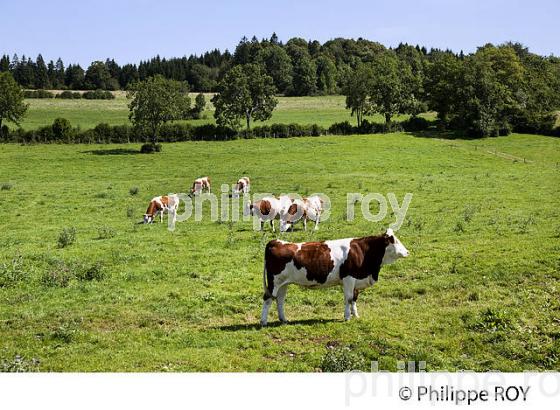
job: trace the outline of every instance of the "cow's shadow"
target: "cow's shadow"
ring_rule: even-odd
[[[264,327],[259,324],[261,323],[248,323],[218,326],[214,329],[225,331],[232,331],[255,330],[285,326],[299,325],[310,326],[320,324],[332,323],[339,322],[343,322],[343,320],[333,319],[303,319],[301,320],[292,320],[287,323],[283,323],[279,321],[274,321],[270,322]]]

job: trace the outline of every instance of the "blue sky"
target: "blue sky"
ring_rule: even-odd
[[[0,0],[0,54],[25,54],[34,58],[41,52],[46,60],[62,57],[66,64],[76,62],[86,66],[95,59],[114,58],[121,64],[149,58],[158,54],[165,57],[181,56],[216,48],[233,50],[242,36],[268,37],[275,31],[282,42],[294,36],[324,41],[337,37],[357,38],[363,37],[391,47],[403,42],[470,52],[488,42],[498,43],[510,40],[522,42],[533,51],[545,55],[560,55],[560,0],[415,0],[389,1],[385,0],[307,1],[246,1],[115,0],[75,1],[49,0]]]

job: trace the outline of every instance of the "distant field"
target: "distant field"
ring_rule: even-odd
[[[99,123],[103,122],[113,125],[129,123],[127,101],[124,92],[118,92],[115,100],[95,100],[29,99],[25,101],[30,105],[28,113],[22,124],[22,128],[31,129],[50,124],[56,117],[63,117],[67,119],[75,126],[79,126],[83,129],[92,128]],[[336,122],[349,121],[355,124],[356,119],[350,116],[350,111],[345,109],[345,96],[322,96],[320,97],[279,97],[279,103],[273,114],[273,118],[266,123],[293,123],[310,124],[315,123],[327,127]],[[211,95],[207,94],[207,100],[209,107],[205,114],[207,119],[190,122],[197,124],[208,122],[214,122],[212,107],[210,101]],[[382,122],[382,116],[376,115],[368,119],[375,121]],[[254,122],[255,126],[261,125],[261,122]]]
[[[560,370],[560,210],[560,139],[525,134],[471,141],[431,139],[396,133],[383,135],[249,140],[165,144],[162,154],[137,155],[138,145],[3,145],[0,150],[0,206],[3,210],[0,240],[0,368],[12,365],[17,354],[23,358],[19,365],[28,370],[57,371],[316,371],[323,368],[330,352],[349,347],[359,368],[368,371],[371,360],[379,360],[379,369],[397,371],[397,361],[425,361],[427,370]],[[312,290],[289,288],[286,306],[289,325],[278,327],[274,311],[269,328],[258,328],[262,297],[263,246],[276,234],[253,232],[250,222],[226,223],[185,221],[170,233],[163,224],[138,225],[149,200],[155,195],[187,190],[194,176],[210,175],[215,185],[234,182],[241,175],[251,176],[253,192],[325,192],[333,200],[333,213],[318,232],[295,230],[280,237],[297,242],[378,234],[395,220],[391,215],[379,223],[346,219],[346,192],[394,192],[400,202],[407,191],[414,194],[407,217],[398,235],[412,256],[381,270],[379,283],[359,296],[360,319],[344,323],[342,289]],[[76,242],[65,248],[57,248],[57,239],[64,227],[76,227]],[[301,108],[313,98],[283,100],[279,113]],[[335,97],[322,99],[324,112],[337,113]],[[71,102],[112,107],[125,102]],[[131,187],[139,187],[136,196],[129,193]]]

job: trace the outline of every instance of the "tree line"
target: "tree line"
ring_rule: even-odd
[[[15,56],[11,61],[5,54],[0,60],[0,71],[9,71],[20,86],[99,89],[104,90],[123,89],[134,90],[137,84],[157,78],[179,83],[182,90],[201,91],[214,91],[215,118],[218,125],[237,128],[244,122],[248,130],[253,121],[264,121],[270,118],[277,102],[274,95],[315,95],[340,93],[346,96],[346,106],[356,118],[358,128],[367,116],[376,113],[383,114],[387,126],[396,114],[416,115],[426,111],[437,111],[440,127],[464,131],[477,136],[503,135],[513,131],[550,134],[555,125],[557,111],[560,107],[560,61],[558,57],[536,55],[519,43],[487,44],[469,54],[402,44],[393,49],[365,39],[335,39],[323,43],[294,38],[283,44],[274,33],[270,39],[241,39],[233,54],[216,50],[197,56],[167,59],[157,57],[137,65],[129,64],[121,67],[113,60],[95,61],[85,71],[78,65],[70,65],[66,68],[61,60],[46,65],[40,55],[35,62]],[[180,107],[176,112],[185,111]]]

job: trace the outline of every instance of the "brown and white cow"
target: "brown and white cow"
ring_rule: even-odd
[[[315,221],[315,225],[314,230],[318,230],[321,215],[323,211],[323,200],[318,195],[314,195],[308,198],[298,199],[293,199],[290,205],[287,209],[283,209],[280,219],[280,231],[283,232],[287,231],[291,227],[293,231],[293,225],[299,221],[302,221],[305,231],[307,228],[307,221],[310,219]]]
[[[358,317],[356,302],[360,291],[373,285],[378,279],[379,271],[383,265],[390,264],[403,257],[407,257],[409,253],[395,235],[392,229],[388,229],[383,235],[358,238],[351,238],[318,242],[292,243],[276,240],[269,241],[265,249],[263,278],[264,292],[264,301],[261,318],[261,325],[267,325],[269,307],[276,298],[279,320],[285,323],[284,304],[288,285],[293,284],[311,288],[319,288],[342,284],[345,304],[344,320],[349,320],[352,315]]]
[[[250,179],[247,177],[241,177],[237,182],[233,190],[233,195],[238,197],[240,193],[246,194],[250,192]]]
[[[206,176],[207,177],[203,177],[195,179],[192,186],[191,190],[191,194],[194,195],[198,195],[202,193],[205,189],[209,194],[211,190],[211,187],[210,178]]]
[[[273,196],[266,196],[259,200],[248,204],[247,209],[248,213],[259,219],[259,230],[263,230],[263,222],[269,221],[273,232],[275,233],[274,220],[280,217],[283,206],[286,206],[286,199],[281,197],[277,198]]]
[[[153,223],[155,218],[159,213],[160,217],[160,221],[163,222],[163,216],[164,212],[168,212],[171,218],[175,221],[176,219],[176,215],[179,204],[179,197],[175,194],[165,196],[158,196],[153,198],[150,202],[146,212],[144,215],[144,223]]]

